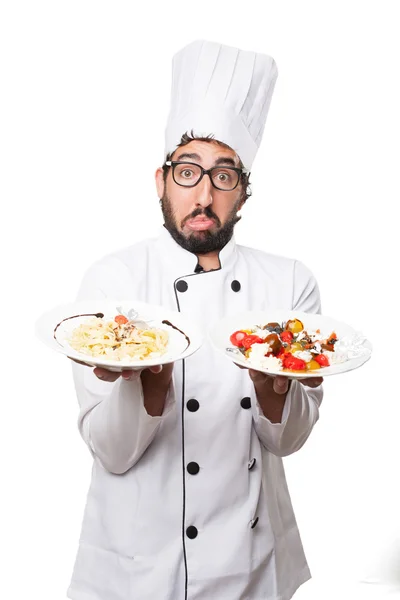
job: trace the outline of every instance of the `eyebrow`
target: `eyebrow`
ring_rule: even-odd
[[[199,161],[202,159],[201,158],[198,154],[194,153],[183,153],[178,156],[176,160],[178,161],[182,161],[184,159],[190,159]],[[215,166],[224,164],[231,165],[235,167],[236,165],[234,160],[230,157],[219,157],[215,162]]]
[[[178,156],[176,160],[179,161],[183,160],[181,159],[186,159],[201,160],[200,156],[198,154],[194,153],[183,153]]]
[[[226,164],[230,165],[235,166],[235,161],[230,157],[221,157],[217,159],[215,163],[217,165]]]

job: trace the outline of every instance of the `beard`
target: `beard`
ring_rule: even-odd
[[[187,220],[201,215],[214,220],[217,227],[215,231],[206,230],[195,233],[194,232],[186,236],[178,229],[175,216],[172,207],[170,199],[165,191],[160,201],[164,220],[164,225],[174,240],[183,248],[189,252],[198,255],[219,251],[229,242],[232,237],[235,225],[242,219],[237,215],[238,207],[240,203],[240,199],[236,202],[228,216],[226,221],[222,226],[220,220],[210,207],[196,209],[182,221],[182,227]]]

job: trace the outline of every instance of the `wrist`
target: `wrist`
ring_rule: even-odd
[[[272,386],[254,386],[257,400],[264,415],[267,418],[273,423],[279,423],[282,421],[282,417],[287,396],[289,390],[283,394],[276,393],[273,389]]]
[[[163,412],[166,400],[171,382],[171,378],[166,379],[161,377],[157,374],[154,374],[147,370],[142,372],[141,376],[145,410],[151,416],[161,416]]]

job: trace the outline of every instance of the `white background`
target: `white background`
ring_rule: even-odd
[[[326,380],[321,418],[304,449],[285,460],[291,494],[313,577],[295,596],[296,600],[337,600],[400,598],[399,436],[398,347],[398,228],[400,107],[399,74],[400,45],[395,1],[318,1],[174,2],[154,3],[92,0],[14,2],[4,3],[0,11],[1,165],[2,324],[1,473],[1,586],[4,599],[64,599],[73,566],[91,468],[91,457],[76,429],[78,409],[68,360],[42,346],[33,336],[34,320],[45,310],[74,299],[84,271],[97,258],[156,233],[162,221],[152,174],[163,159],[163,135],[169,105],[171,57],[184,45],[199,37],[270,54],[277,60],[279,75],[262,145],[253,167],[253,194],[236,229],[238,242],[301,260],[317,275],[325,313],[363,330],[374,344],[374,358],[361,370]]]

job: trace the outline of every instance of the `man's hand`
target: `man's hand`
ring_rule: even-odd
[[[143,368],[134,370],[124,370],[121,372],[117,372],[111,371],[107,369],[97,367],[93,369],[93,373],[100,379],[104,381],[110,382],[114,382],[120,377],[125,380],[130,381],[134,380],[140,377],[142,373],[146,370],[148,370],[155,374],[161,373],[163,369],[163,365],[158,365],[156,366],[148,367],[147,369]]]
[[[126,380],[133,380],[138,378],[145,369],[139,369],[135,370],[129,369],[124,370],[121,372],[115,372],[105,368],[95,367],[92,372],[100,379],[104,381],[111,382],[115,382],[120,376]],[[163,369],[163,365],[155,365],[157,366],[148,367],[148,370],[155,374],[161,373]],[[81,361],[71,358],[70,360],[84,366],[92,367],[93,366]]]
[[[152,416],[159,416],[163,413],[165,401],[168,391],[171,382],[174,364],[171,363],[163,365],[159,365],[135,370],[125,370],[121,372],[116,372],[106,369],[98,367],[93,368],[93,372],[101,381],[114,382],[120,377],[123,379],[130,381],[141,378],[144,398],[144,405],[148,414]],[[93,366],[71,358],[75,362],[91,368]]]
[[[286,397],[292,380],[288,377],[284,376],[272,376],[256,370],[248,369],[250,377],[254,385],[258,401],[262,409],[264,414],[271,422],[276,423],[281,422]],[[317,387],[322,384],[324,378],[318,377],[311,377],[299,380],[301,384],[313,388]],[[243,369],[247,368],[240,365],[236,365]]]

